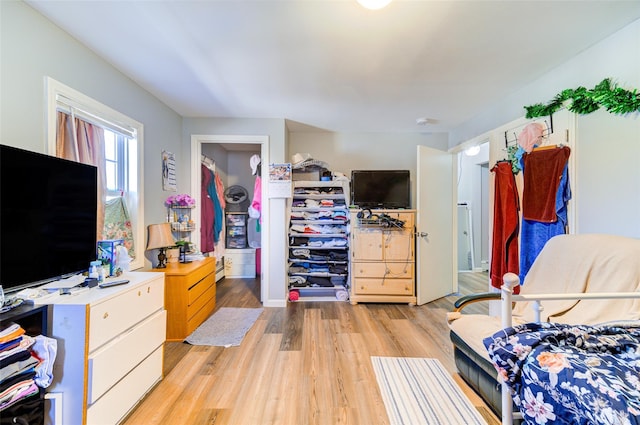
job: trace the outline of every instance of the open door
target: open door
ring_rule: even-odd
[[[454,201],[454,156],[450,153],[422,146],[417,146],[417,183],[416,187],[417,199],[416,237],[417,269],[416,279],[417,287],[417,304],[421,305],[457,291],[457,265],[454,240],[454,231],[456,208]]]

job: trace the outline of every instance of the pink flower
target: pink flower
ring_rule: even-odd
[[[165,202],[166,206],[173,206],[190,207],[195,205],[195,201],[192,197],[187,194],[178,194],[176,195],[172,195],[167,198]]]
[[[538,355],[536,359],[541,367],[545,368],[550,373],[558,373],[567,367],[571,367],[569,363],[565,356],[561,353],[542,352]]]

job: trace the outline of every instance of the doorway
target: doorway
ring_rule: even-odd
[[[191,191],[196,201],[196,205],[201,205],[200,195],[201,191],[201,156],[212,148],[217,148],[225,151],[239,153],[233,155],[234,159],[241,158],[255,152],[260,155],[262,164],[268,164],[269,141],[268,136],[202,135],[192,135],[191,140]],[[269,250],[260,248],[256,262],[259,266],[260,292],[260,301],[264,302],[269,291],[268,280],[263,277],[268,276],[269,260]],[[260,167],[261,186],[262,200],[266,200],[268,196],[264,175],[268,171],[268,167]],[[260,229],[260,247],[269,247],[269,230],[267,225]],[[201,212],[197,207],[194,212],[195,234],[200,235]],[[269,212],[269,202],[262,202],[261,216],[262,222],[268,222]],[[246,164],[241,166],[248,170],[246,174],[251,174],[250,164],[246,160]],[[243,185],[254,184],[247,181],[245,176]],[[233,184],[241,181],[234,177]],[[253,193],[254,186],[250,186],[250,193]]]
[[[476,149],[465,149],[458,153],[457,197],[458,207],[458,263],[460,272],[483,272],[488,270],[489,236],[489,171],[488,167],[489,161],[489,141],[485,141],[475,145]]]

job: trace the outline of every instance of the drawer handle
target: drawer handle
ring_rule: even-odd
[[[141,291],[138,291],[138,296],[141,296]]]
[[[150,289],[152,288],[148,287],[147,289],[147,293],[150,293]]]
[[[107,319],[109,317],[109,313],[107,312],[106,311],[103,315],[103,319]]]

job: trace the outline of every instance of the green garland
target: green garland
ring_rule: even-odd
[[[566,89],[557,95],[546,105],[540,103],[530,106],[525,106],[526,112],[526,118],[530,119],[538,117],[547,116],[552,114],[564,106],[565,102],[571,99],[571,103],[567,106],[568,110],[582,115],[591,113],[603,107],[611,113],[620,115],[629,113],[640,112],[640,96],[636,89],[629,91],[619,87],[607,78],[598,84],[591,90],[581,87],[574,89]]]

